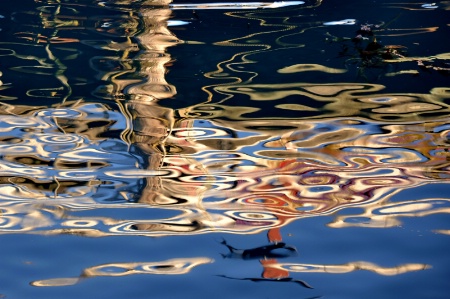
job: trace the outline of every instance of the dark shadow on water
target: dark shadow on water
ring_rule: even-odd
[[[229,249],[229,254],[221,254],[225,258],[237,258],[247,260],[247,259],[276,258],[284,258],[293,256],[297,255],[297,249],[293,246],[282,242],[248,249],[238,249],[233,247],[227,243],[225,239],[220,243],[225,246]]]
[[[241,278],[231,277],[223,275],[217,275],[220,277],[237,280],[247,281],[258,282],[290,282],[298,284],[306,288],[311,289],[315,289],[307,283],[305,281],[291,278],[270,279],[262,278]]]

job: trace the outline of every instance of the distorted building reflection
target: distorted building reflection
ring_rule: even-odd
[[[56,135],[59,145],[31,142],[39,134],[33,130],[30,136],[22,132],[21,151],[28,145],[30,150],[19,155],[16,148],[3,148],[10,170],[20,163],[28,165],[15,170],[3,179],[5,194],[10,197],[2,217],[9,220],[1,227],[4,232],[23,231],[47,234],[76,234],[95,237],[114,235],[144,235],[157,236],[216,232],[239,233],[256,233],[268,231],[269,242],[276,243],[282,240],[279,229],[300,218],[333,214],[347,207],[361,207],[364,211],[354,217],[371,219],[350,225],[385,227],[397,226],[401,218],[449,212],[437,207],[449,201],[443,198],[438,205],[432,198],[422,198],[420,206],[396,206],[388,201],[394,193],[424,184],[448,181],[448,104],[442,99],[448,96],[448,88],[435,88],[428,94],[398,94],[382,93],[384,86],[370,83],[353,83],[255,82],[258,74],[245,55],[275,50],[253,44],[245,51],[219,63],[216,70],[204,74],[211,84],[203,87],[207,101],[175,110],[160,104],[163,100],[176,100],[177,90],[165,77],[172,60],[169,48],[182,43],[168,27],[173,8],[170,1],[141,1],[138,14],[126,8],[130,1],[105,1],[97,9],[113,9],[117,15],[97,19],[80,19],[60,4],[45,6],[41,30],[57,33],[58,39],[43,39],[34,33],[32,40],[46,54],[33,60],[38,61],[53,57],[55,78],[60,84],[48,93],[63,101],[64,107],[53,106],[50,110],[35,108],[37,114],[20,112],[4,105],[4,115],[10,114],[7,123],[20,128],[17,122],[32,121]],[[69,43],[78,42],[98,54],[86,59],[95,78],[64,80],[73,70],[59,64],[53,45],[55,41]],[[306,63],[277,67],[273,76],[288,81],[297,73],[319,72],[332,76],[343,74],[345,70],[329,66]],[[29,200],[38,193],[41,198],[73,198],[71,204],[56,202],[43,204],[37,211],[30,212],[26,221],[18,215],[24,211],[24,206],[7,207],[24,192]],[[261,20],[270,19],[270,13],[263,9],[251,15],[263,24],[260,32],[246,34],[242,39],[271,36],[278,40],[301,28],[294,24],[275,31]],[[158,209],[163,216],[138,217],[132,212],[126,217],[105,217],[100,208],[87,216],[82,213],[89,208],[88,202],[102,203],[104,209],[148,209],[148,214]],[[90,94],[104,104],[86,104],[93,99],[73,98],[81,81],[84,87],[96,86]],[[88,27],[97,37],[76,38],[76,29]],[[246,44],[236,38],[214,43],[218,47]],[[340,215],[330,226],[347,227],[350,217]],[[276,42],[277,50],[299,48],[303,45]],[[78,141],[63,142],[55,131]],[[306,102],[289,102],[290,96],[298,96]],[[48,155],[49,150],[60,153],[57,160]],[[3,139],[9,141],[14,137],[5,132]],[[20,39],[29,40],[30,35],[20,35]],[[27,206],[29,212],[37,206]],[[43,119],[40,113],[50,115]],[[39,177],[30,180],[30,174]],[[96,115],[91,120],[86,115]],[[20,54],[13,57],[24,59]]]

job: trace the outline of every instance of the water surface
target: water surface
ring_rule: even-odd
[[[26,0],[3,7],[0,13],[0,266],[0,294],[6,298],[195,298],[199,297],[242,298],[448,298],[449,226],[450,53],[446,42],[450,30],[448,1],[421,3],[382,1],[229,2],[224,4],[177,1],[74,1]]]

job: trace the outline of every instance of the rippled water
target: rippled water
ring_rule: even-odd
[[[450,55],[448,43],[450,2],[422,3],[387,1],[318,1],[194,3],[184,1],[70,0],[25,0],[2,6],[0,18],[0,298],[284,298],[448,298],[450,268],[449,184],[450,176]]]

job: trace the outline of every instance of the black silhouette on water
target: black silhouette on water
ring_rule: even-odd
[[[275,260],[279,258],[285,258],[299,254],[294,246],[281,242],[248,249],[238,249],[228,244],[224,238],[221,244],[227,247],[230,253],[221,255],[225,258],[237,258],[245,260],[255,259],[266,260],[268,259]],[[262,278],[242,278],[232,277],[224,275],[217,275],[217,276],[230,279],[241,280],[246,280],[254,282],[289,282],[296,283],[306,288],[313,289],[309,284],[302,280],[298,280],[290,277],[282,277],[285,275],[278,277],[270,278],[264,277],[264,273]]]
[[[249,249],[239,249],[235,248],[230,245],[224,240],[220,243],[226,246],[229,250],[229,254],[221,254],[225,258],[240,258],[246,260],[252,259],[275,258],[284,258],[292,256],[297,255],[297,250],[295,247],[282,242],[258,247]]]
[[[254,282],[291,282],[296,283],[306,288],[313,289],[313,287],[304,281],[303,280],[299,280],[288,277],[286,278],[273,279],[267,278],[239,278],[231,277],[224,275],[217,275],[217,276],[230,279],[239,280],[246,280]]]

